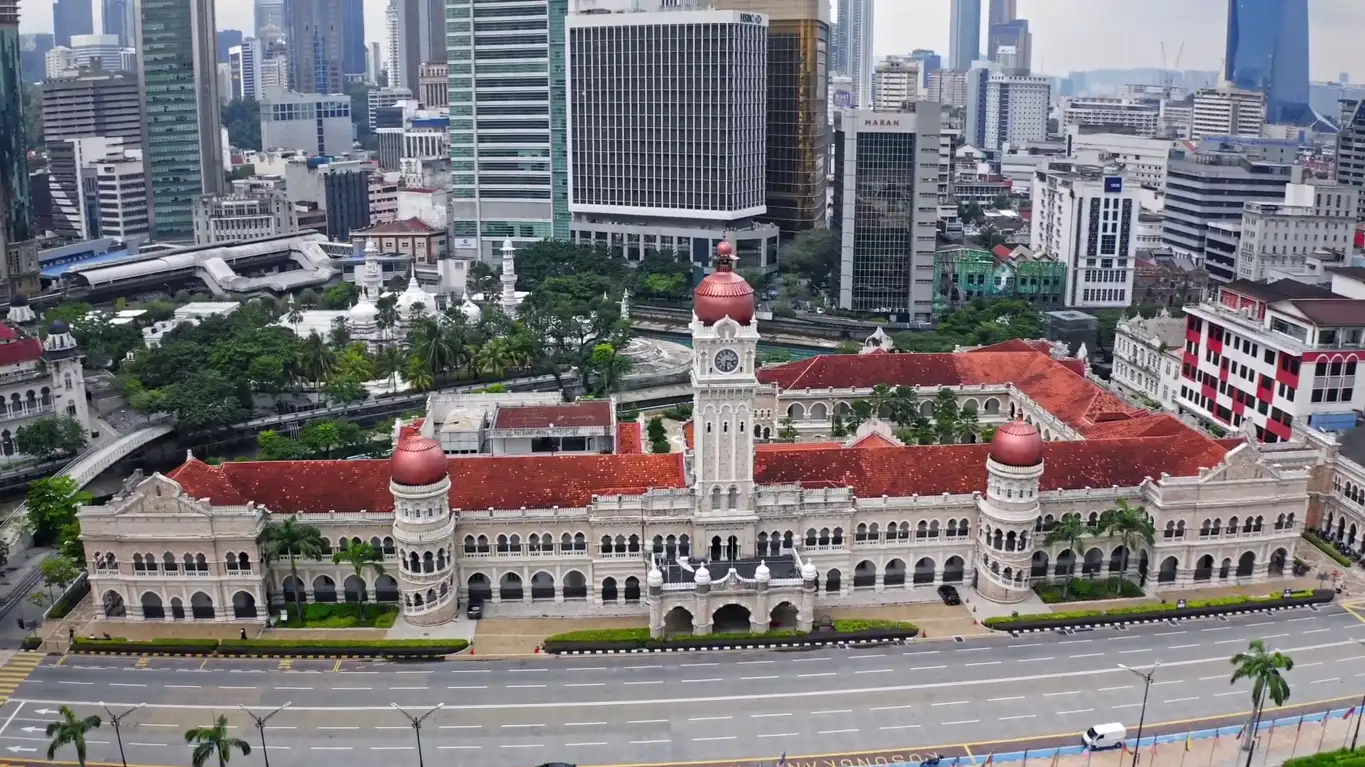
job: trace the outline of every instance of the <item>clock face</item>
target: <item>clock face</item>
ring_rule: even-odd
[[[716,369],[723,373],[730,373],[734,371],[738,368],[740,361],[738,354],[734,350],[728,349],[723,349],[717,353],[714,359],[714,365]]]

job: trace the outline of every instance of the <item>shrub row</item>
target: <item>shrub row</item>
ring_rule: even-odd
[[[73,652],[192,655],[218,654],[225,655],[281,655],[314,656],[355,655],[414,657],[436,657],[460,652],[468,646],[467,641],[461,639],[439,640],[371,640],[355,639],[329,640],[307,639],[264,639],[230,640],[174,638],[146,640],[130,640],[122,638],[101,639],[77,636],[72,646]]]
[[[1311,543],[1328,556],[1342,566],[1349,567],[1353,566],[1353,562],[1346,556],[1336,549],[1334,545],[1324,539],[1314,531],[1305,529],[1302,533],[1302,537]]]
[[[704,647],[722,644],[737,646],[772,644],[789,645],[811,641],[872,640],[886,640],[908,638],[918,635],[919,630],[914,624],[900,621],[851,619],[834,621],[832,630],[818,630],[810,633],[793,630],[777,630],[759,633],[743,632],[716,633],[705,635],[680,635],[664,638],[651,638],[648,628],[607,629],[570,632],[548,637],[543,644],[544,650],[549,653],[697,647]]]
[[[74,588],[58,598],[47,612],[46,619],[53,620],[59,620],[67,616],[72,609],[90,592],[90,586],[87,578]]]
[[[1284,762],[1284,767],[1365,767],[1365,752],[1343,749],[1315,754],[1303,757],[1293,758]]]
[[[1204,600],[1189,600],[1183,609],[1174,602],[1125,606],[1108,609],[990,617],[982,622],[987,628],[1008,629],[1045,627],[1049,624],[1078,625],[1088,622],[1103,623],[1146,618],[1162,618],[1177,614],[1211,614],[1221,612],[1235,612],[1273,607],[1280,604],[1305,604],[1331,601],[1334,595],[1330,590],[1317,591],[1295,591],[1286,599],[1279,593],[1263,596],[1236,596]]]

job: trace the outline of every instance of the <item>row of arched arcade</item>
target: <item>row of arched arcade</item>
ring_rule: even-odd
[[[193,592],[187,602],[178,595],[166,600],[158,592],[148,591],[143,593],[136,608],[141,618],[145,620],[252,620],[264,617],[264,607],[259,605],[254,594],[244,590],[233,593],[231,605],[217,605],[211,595],[202,591]],[[110,589],[102,595],[102,611],[105,618],[120,619],[129,617],[129,608],[122,594]]]

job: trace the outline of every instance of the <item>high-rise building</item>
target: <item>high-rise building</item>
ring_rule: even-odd
[[[381,53],[380,44],[376,41],[369,43],[366,60],[366,81],[371,84],[378,85],[380,81],[381,76],[385,71],[384,60]]]
[[[1193,98],[1191,138],[1197,141],[1207,137],[1232,136],[1260,138],[1266,121],[1266,98],[1264,92],[1231,87],[1199,89]]]
[[[137,77],[129,73],[103,73],[46,81],[42,84],[43,136],[45,142],[89,137],[124,138],[126,144],[135,148],[141,146],[143,136],[140,88]]]
[[[86,35],[94,33],[92,0],[55,0],[53,7],[54,36],[56,45],[70,47],[72,35]]]
[[[271,36],[262,30],[273,30],[274,35],[280,34],[286,27],[286,15],[285,0],[255,0],[254,7],[254,18],[255,36],[259,39],[266,39]]]
[[[872,98],[874,0],[839,0],[838,13],[839,33],[843,38],[845,49],[845,74],[852,78],[852,83],[855,107],[861,109],[871,109]]]
[[[343,51],[342,29],[344,24],[343,0],[292,0],[286,6],[285,33],[289,46],[290,77],[292,89],[300,93],[334,94],[344,92],[342,73]]]
[[[341,30],[342,74],[352,80],[358,80],[365,76],[367,69],[366,63],[367,51],[365,36],[364,9],[364,0],[342,0],[341,6],[342,20]]]
[[[768,14],[766,150],[767,154],[766,209],[763,219],[777,225],[784,235],[825,226],[828,182],[827,151],[830,140],[828,113],[828,65],[825,50],[829,40],[829,2],[820,0],[712,0],[715,8]]]
[[[398,3],[402,0],[390,0],[385,9],[386,32],[386,55],[384,68],[387,73],[387,87],[391,88],[406,87],[401,84],[402,77],[402,62],[399,42]]]
[[[1004,24],[1018,19],[1017,0],[989,0],[988,24],[993,25]]]
[[[229,59],[231,83],[231,99],[260,101],[263,97],[261,85],[262,55],[262,44],[254,38],[248,38],[229,50]]]
[[[65,46],[56,46],[48,51],[44,58],[44,79],[48,80],[72,77],[78,74],[74,61],[72,50]]]
[[[101,70],[107,72],[116,72],[122,70],[123,54],[123,46],[119,44],[117,36],[101,34],[72,35],[71,64],[76,69]]]
[[[991,24],[988,30],[988,38],[987,55],[990,60],[1000,63],[1006,73],[1028,75],[1031,70],[1032,35],[1029,29],[1029,22],[1025,19],[1017,19],[1006,22]],[[1010,55],[1001,53],[1010,48]]]
[[[927,73],[925,77],[926,99],[938,102],[948,106],[965,107],[968,103],[968,84],[969,72],[964,70],[937,69]]]
[[[101,25],[103,34],[114,35],[118,38],[119,46],[123,48],[130,48],[134,46],[134,22],[135,0],[103,0],[102,4]]]
[[[570,231],[566,101],[565,28],[569,0],[536,0],[530,3],[477,5],[453,3],[447,12],[447,48],[451,74],[449,99],[453,105],[450,136],[452,179],[452,253],[458,257],[499,258],[502,241],[533,242],[548,238],[568,240]],[[495,31],[474,36],[471,31],[476,20],[481,28]],[[508,59],[517,59],[518,74],[508,74]],[[479,115],[477,126],[471,114]]]
[[[939,70],[942,66],[942,61],[940,56],[936,52],[926,49],[915,49],[910,54],[908,58],[912,61],[919,63],[920,71],[923,79],[929,73]]]
[[[192,208],[197,195],[221,193],[225,186],[216,63],[216,43],[213,0],[140,0],[137,34],[140,61],[145,133],[142,151],[148,190],[151,235],[157,240],[189,241],[193,239]]]
[[[394,0],[396,16],[396,46],[400,78],[396,82],[390,76],[390,85],[406,87],[415,92],[419,91],[420,66],[425,63],[442,63],[448,60],[447,44],[448,36],[455,33],[447,31],[443,0]],[[483,13],[489,12],[510,17],[517,16],[516,9],[481,9],[478,18],[483,19]],[[450,12],[459,16],[467,16],[473,12],[466,4],[457,4]],[[506,31],[516,27],[494,26],[486,28]]]
[[[1360,188],[1361,192],[1357,217],[1365,219],[1365,98],[1341,101],[1340,128],[1336,143],[1336,173],[1338,182]]]
[[[1049,78],[993,73],[986,82],[984,148],[991,151],[999,150],[1005,142],[1017,146],[1026,142],[1046,140],[1052,83]]]
[[[928,323],[932,318],[934,254],[936,238],[942,107],[936,102],[921,101],[910,104],[913,111],[898,113],[844,112],[835,136],[835,185],[832,227],[840,232],[841,258],[838,304],[843,310],[900,315],[905,322]]]
[[[970,68],[973,62],[980,58],[980,43],[982,27],[981,0],[951,0],[950,10],[949,69],[966,70]]]
[[[228,63],[228,51],[233,47],[241,44],[244,37],[243,33],[239,30],[233,29],[216,30],[216,39],[217,63],[223,64]]]
[[[1054,161],[1036,171],[1032,183],[1034,210],[1030,242],[1035,254],[1050,257],[1067,265],[1064,300],[1068,307],[1089,308],[1119,308],[1131,305],[1137,265],[1135,232],[1141,207],[1141,187],[1137,184],[1126,184],[1122,177],[1101,167]]]
[[[890,112],[899,111],[905,103],[918,100],[920,75],[917,63],[900,57],[889,57],[875,64],[873,76],[873,111]]]
[[[8,299],[18,292],[33,293],[38,289],[38,258],[32,216],[32,201],[27,157],[26,130],[20,45],[18,0],[0,0],[0,248],[5,256],[0,267],[3,283],[0,287],[0,298]]]
[[[1274,123],[1300,123],[1311,119],[1309,81],[1309,0],[1229,0],[1225,57],[1225,79],[1237,88],[1260,91],[1266,95],[1267,121]]]
[[[94,215],[94,207],[87,204],[87,186],[93,186],[94,169],[97,164],[105,160],[121,158],[127,145],[125,138],[87,137],[48,141],[45,146],[48,159],[48,183],[53,209],[53,234],[67,241],[77,241],[90,239],[100,236],[99,216]]]
[[[99,236],[110,237],[126,242],[146,238],[150,235],[150,215],[144,166],[139,153],[130,151],[118,158],[111,158],[95,166],[96,205],[98,212]]]
[[[309,155],[336,156],[343,154],[351,145],[351,101],[349,95],[284,92],[278,92],[267,95],[260,105],[261,146],[266,149],[285,149],[303,152]]]
[[[847,27],[843,24],[833,21],[830,25],[830,48],[829,69],[831,74],[845,75],[847,71],[847,50],[848,46],[847,33]],[[843,13],[841,5],[841,14]]]
[[[1273,202],[1247,202],[1243,208],[1238,251],[1236,255],[1237,279],[1264,281],[1272,278],[1271,269],[1283,272],[1302,272],[1308,259],[1326,250],[1348,255],[1351,251],[1360,190],[1347,185],[1309,183],[1286,185],[1284,200]]]
[[[1106,126],[1131,128],[1135,134],[1143,136],[1156,136],[1158,132],[1160,111],[1159,106],[1150,102],[1111,98],[1069,98],[1063,100],[1061,124],[1063,131],[1070,126]]]
[[[657,2],[636,4],[638,11],[614,13],[574,13],[567,16],[567,67],[569,74],[570,209],[574,216],[573,233],[581,241],[622,241],[625,257],[634,259],[651,250],[678,251],[700,265],[709,263],[712,243],[730,237],[743,263],[762,268],[775,259],[777,228],[756,229],[752,222],[765,213],[767,16],[730,10],[663,7]],[[696,65],[704,60],[718,62],[715,67]],[[650,247],[650,237],[668,238]]]
[[[449,106],[449,71],[448,64],[441,62],[439,63],[424,63],[419,68],[418,91],[419,98],[424,107],[431,109],[441,108]]]

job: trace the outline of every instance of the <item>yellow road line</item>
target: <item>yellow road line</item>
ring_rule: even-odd
[[[206,666],[209,659],[208,657],[205,657],[201,663],[199,670],[204,670]]]
[[[972,764],[975,765],[976,763],[976,759],[968,744],[964,744],[962,746],[966,753],[968,757],[972,760]]]
[[[292,659],[280,659],[278,665],[278,671],[286,671],[292,669]]]
[[[63,666],[70,656],[69,654],[63,654],[54,665],[57,666]]]
[[[342,665],[342,659],[337,659],[334,664],[332,671],[335,672],[340,672]]]

